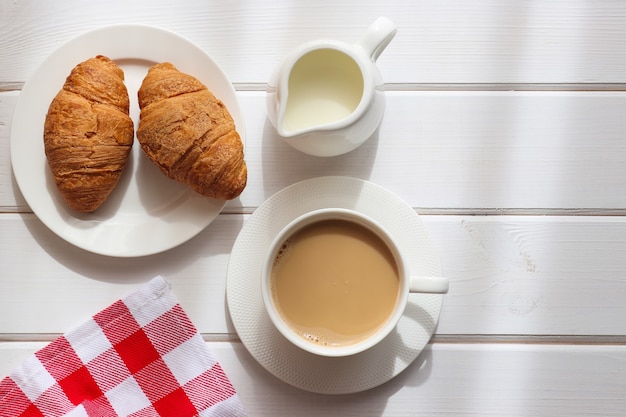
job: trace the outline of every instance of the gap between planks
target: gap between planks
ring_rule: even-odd
[[[556,345],[601,346],[626,346],[626,335],[512,335],[505,335],[478,334],[472,335],[454,334],[434,335],[428,344],[499,344]],[[62,335],[57,333],[21,333],[17,334],[0,334],[0,342],[49,342]],[[204,341],[211,342],[242,343],[236,334],[224,334],[200,333]]]
[[[381,90],[388,91],[400,91],[417,92],[424,91],[435,92],[439,91],[444,92],[469,92],[473,91],[490,92],[516,91],[541,92],[621,92],[626,91],[626,83],[386,83]],[[235,90],[240,91],[265,91],[268,86],[264,83],[233,83]]]
[[[555,217],[570,216],[589,216],[593,217],[612,216],[617,217],[622,216],[626,216],[626,208],[613,208],[609,209],[599,208],[488,208],[453,208],[421,207],[412,208],[420,215],[437,216],[551,216]],[[255,211],[257,207],[226,207],[221,213],[232,215],[251,214]]]
[[[425,91],[458,92],[477,91],[491,91],[495,92],[510,91],[539,91],[544,92],[548,91],[561,92],[597,92],[601,91],[610,92],[619,92],[626,91],[626,83],[387,83],[381,88],[385,91],[412,91],[416,92]],[[266,91],[267,87],[267,83],[232,83],[236,91]],[[25,82],[0,82],[0,92],[21,91]]]
[[[606,217],[621,217],[626,216],[626,208],[612,208],[608,209],[602,208],[518,208],[446,208],[424,207],[416,207],[412,208],[420,215],[427,216],[524,216],[565,217],[569,216]],[[258,207],[226,207],[222,210],[221,215],[251,215]],[[0,206],[0,214],[34,214],[28,207]]]

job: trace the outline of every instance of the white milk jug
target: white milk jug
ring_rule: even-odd
[[[339,41],[322,39],[303,44],[289,55],[276,70],[269,81],[267,99],[268,117],[280,136],[289,144],[302,152],[317,156],[333,156],[347,153],[365,142],[377,129],[384,113],[385,101],[382,78],[376,64],[376,60],[395,35],[398,29],[388,18],[380,17],[369,28],[356,44],[347,44]]]

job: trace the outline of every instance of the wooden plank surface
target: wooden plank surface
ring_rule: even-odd
[[[270,3],[250,1],[199,4],[193,0],[173,2],[162,0],[147,3],[117,0],[92,4],[74,0],[66,0],[62,3],[21,0],[3,3],[0,10],[0,50],[5,51],[0,57],[0,81],[23,82],[49,53],[71,38],[91,29],[115,23],[141,23],[159,26],[185,36],[209,53],[237,83],[266,82],[275,66],[291,50],[302,42],[323,37],[355,42],[364,30],[380,15],[386,15],[399,26],[398,35],[379,60],[384,79],[391,83],[626,83],[626,4],[619,0],[578,1],[554,0],[539,2],[490,0],[469,4],[462,0],[394,2],[367,0],[356,3],[321,0],[307,6],[288,0],[275,1]]]
[[[626,407],[626,238],[626,3],[620,0],[527,2],[523,0],[468,2],[457,0],[302,2],[279,0],[273,2],[121,1],[98,2],[17,0],[0,2],[0,337],[0,378],[7,374],[29,354],[156,275],[163,275],[233,382],[251,416],[573,416],[622,416]],[[246,123],[246,158],[249,169],[249,186],[209,227],[192,240],[160,255],[120,260],[87,253],[59,239],[32,214],[12,176],[10,160],[11,118],[22,87],[45,57],[68,40],[83,32],[115,23],[138,23],[158,26],[186,37],[211,55],[234,83]],[[315,395],[286,385],[261,367],[238,340],[225,304],[226,271],[231,247],[245,221],[267,197],[294,182],[322,175],[346,175],[370,180],[395,192],[421,214],[451,283],[433,340],[413,365],[388,383],[365,393],[343,396]],[[270,74],[290,50],[306,40],[327,37],[353,43],[380,14],[391,18],[399,27],[398,34],[378,60],[387,96],[387,109],[378,133],[358,150],[336,158],[315,158],[297,152],[278,139],[265,114],[265,87]]]
[[[613,210],[626,208],[626,176],[623,171],[626,164],[626,92],[387,92],[387,108],[380,130],[362,146],[349,154],[332,158],[320,158],[302,154],[284,143],[278,138],[266,116],[264,92],[244,91],[238,94],[246,123],[246,158],[249,169],[249,184],[240,198],[229,205],[229,212],[249,212],[274,193],[296,181],[323,175],[347,175],[371,180],[393,191],[414,207],[422,209],[463,209],[467,212],[485,213],[485,209],[514,209],[518,212],[528,209],[563,210],[581,209]],[[7,115],[5,126],[0,125],[0,180],[5,187],[0,195],[0,206],[10,210],[29,211],[12,178],[9,141],[10,119],[18,97],[16,92],[0,93],[0,114]]]
[[[291,387],[273,376],[259,365],[239,343],[215,342],[208,344],[236,388],[249,415],[259,417],[317,416],[350,417],[391,415],[404,416],[506,416],[515,417],[540,416],[553,417],[569,415],[582,416],[622,416],[626,405],[625,391],[626,349],[622,346],[574,346],[507,344],[432,344],[401,374],[387,383],[362,393],[338,396],[313,394]],[[42,343],[0,343],[0,373],[10,373],[10,364],[16,364],[43,345]]]
[[[437,335],[569,335],[594,337],[612,335],[626,336],[626,305],[623,290],[626,286],[626,217],[447,216],[422,216],[440,255],[445,274],[451,279],[450,293],[446,295],[437,331]],[[158,255],[134,259],[115,259],[87,253],[59,239],[31,214],[5,214],[0,217],[0,230],[4,231],[0,244],[0,263],[11,279],[0,280],[0,333],[62,333],[159,273],[169,279],[183,306],[202,333],[219,335],[233,333],[224,299],[229,252],[247,215],[222,215],[196,238],[170,251]]]

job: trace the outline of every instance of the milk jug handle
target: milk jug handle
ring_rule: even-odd
[[[372,61],[376,61],[386,47],[394,37],[398,29],[392,21],[385,17],[380,17],[373,22],[366,32],[360,39],[357,44],[361,46],[366,51],[367,55],[371,57]]]

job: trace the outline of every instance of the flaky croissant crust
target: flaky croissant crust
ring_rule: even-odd
[[[79,64],[73,68],[60,91],[51,102],[44,122],[44,146],[47,159],[58,189],[70,208],[83,212],[92,212],[102,205],[116,186],[124,168],[134,140],[134,128],[132,120],[129,116],[129,97],[124,81],[124,73],[112,60],[100,55]]]
[[[247,168],[244,160],[243,145],[232,118],[225,105],[218,99],[198,80],[192,76],[181,72],[170,63],[161,63],[150,68],[138,92],[138,98],[141,111],[137,137],[145,153],[160,169],[167,176],[192,187],[196,192],[209,197],[230,200],[240,195],[247,183]]]

